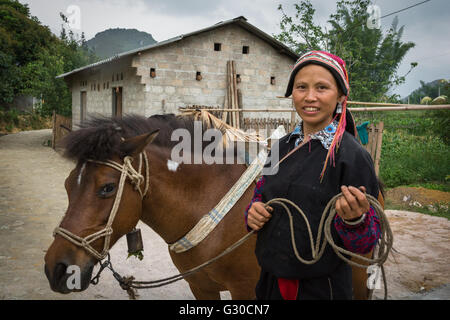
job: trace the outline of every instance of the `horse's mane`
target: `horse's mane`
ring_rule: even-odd
[[[125,156],[122,152],[120,146],[123,140],[159,129],[159,133],[152,143],[162,147],[166,147],[171,148],[179,142],[170,140],[173,131],[180,128],[185,129],[194,137],[194,121],[198,120],[202,122],[203,130],[213,127],[221,130],[224,135],[224,145],[226,145],[226,140],[229,139],[230,131],[234,133],[238,139],[243,139],[247,141],[254,141],[257,137],[246,134],[229,126],[206,112],[194,111],[177,116],[173,114],[155,115],[148,118],[138,115],[126,115],[122,118],[110,118],[98,116],[92,118],[79,125],[79,129],[71,132],[66,136],[62,142],[64,149],[64,156],[70,159],[77,160],[85,160],[89,159],[103,161],[110,159],[116,154],[121,158]]]

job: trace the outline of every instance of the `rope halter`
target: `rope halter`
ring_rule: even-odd
[[[86,250],[99,260],[104,259],[108,254],[111,236],[113,232],[112,225],[120,204],[124,186],[128,176],[135,189],[139,193],[142,200],[148,192],[149,184],[149,168],[147,155],[146,155],[145,151],[139,154],[139,161],[138,172],[132,165],[133,157],[127,156],[123,158],[123,164],[121,164],[111,160],[106,161],[88,160],[87,161],[108,166],[113,168],[121,172],[121,175],[117,192],[106,226],[101,230],[83,238],[74,234],[66,229],[59,226],[54,229],[53,236],[58,234],[72,243]],[[91,246],[91,243],[102,237],[105,237],[105,240],[102,252],[100,253]],[[146,169],[146,178],[141,174],[143,158],[144,158]],[[145,187],[143,192],[141,189],[141,184],[145,181]]]

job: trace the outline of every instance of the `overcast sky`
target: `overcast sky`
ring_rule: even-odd
[[[209,26],[213,24],[240,16],[246,17],[251,24],[271,35],[279,32],[279,22],[282,14],[277,10],[278,4],[282,4],[287,13],[293,13],[295,0],[134,0],[19,0],[29,5],[31,13],[58,35],[61,27],[60,11],[71,17],[74,13],[66,11],[72,4],[80,8],[80,28],[89,40],[97,33],[109,28],[134,28],[151,34],[156,41],[160,41]],[[399,69],[399,74],[403,76],[408,70],[412,61],[420,63],[407,77],[406,83],[393,90],[403,97],[420,86],[419,79],[427,82],[441,78],[450,79],[450,0],[432,0],[423,4],[397,14],[400,26],[405,25],[402,41],[413,41],[416,45],[405,57]],[[335,12],[336,4],[335,0],[311,0],[316,12],[316,20],[322,27],[326,26],[329,15]],[[418,3],[424,0],[374,0],[371,2],[380,7],[382,16]],[[391,25],[394,15],[381,19],[381,27],[384,31]]]

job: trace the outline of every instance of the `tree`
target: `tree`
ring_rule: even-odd
[[[410,42],[403,43],[401,39],[404,27],[398,27],[398,18],[394,19],[390,29],[385,34],[379,29],[367,27],[369,0],[338,1],[335,13],[330,15],[328,22],[332,26],[329,31],[314,23],[314,16],[315,10],[309,0],[301,0],[299,4],[294,5],[296,10],[295,19],[286,14],[280,4],[278,8],[282,13],[280,24],[281,33],[274,36],[300,54],[304,53],[310,50],[323,50],[331,52],[343,58],[346,62],[351,85],[350,96],[351,100],[367,101],[398,100],[398,95],[389,95],[390,91],[398,85],[404,82],[406,75],[418,64],[415,62],[411,64],[411,69],[404,75],[398,75],[397,71],[401,61],[409,50],[414,47],[414,43]]]
[[[41,98],[44,102],[38,110],[44,115],[49,115],[54,111],[66,115],[71,115],[71,94],[63,79],[56,79],[56,76],[74,69],[96,61],[97,57],[83,47],[80,41],[76,39],[72,31],[67,32],[63,26],[60,38],[52,34],[48,27],[42,25],[36,17],[31,16],[27,5],[23,5],[16,0],[0,0],[0,107],[12,101],[16,95],[30,95]],[[63,22],[65,17],[62,14]]]

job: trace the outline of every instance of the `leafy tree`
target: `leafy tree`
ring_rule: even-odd
[[[328,22],[332,25],[330,30],[321,27],[313,21],[315,10],[309,0],[301,0],[299,4],[294,5],[296,12],[294,18],[286,14],[280,4],[278,8],[282,14],[280,23],[281,33],[273,36],[279,40],[285,43],[298,53],[302,54],[310,50],[324,50],[337,54],[346,61],[351,85],[350,99],[361,101],[380,101],[384,100],[395,101],[399,99],[399,95],[389,95],[390,91],[398,85],[404,82],[406,76],[418,63],[411,63],[411,68],[406,75],[398,75],[397,70],[403,58],[410,49],[414,47],[414,42],[402,42],[401,38],[403,34],[404,27],[398,27],[398,19],[395,18],[389,30],[384,35],[381,29],[366,27],[369,16],[367,9],[370,4],[370,0],[337,1],[336,13],[330,15]]]
[[[52,34],[48,27],[42,25],[36,17],[31,16],[28,6],[20,3],[16,0],[0,0],[0,108],[6,103],[10,103],[18,95],[30,95],[43,99],[39,111],[44,115],[49,115],[54,111],[66,115],[71,115],[71,95],[63,79],[56,79],[56,76],[82,66],[96,61],[97,59],[87,48],[82,46],[82,41],[77,40],[72,31],[67,32],[63,26],[60,38]],[[68,20],[61,14],[64,22]]]

